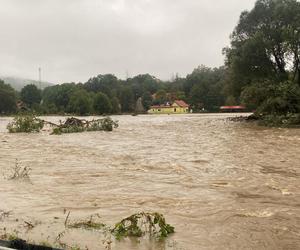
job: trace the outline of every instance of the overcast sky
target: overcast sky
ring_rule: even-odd
[[[170,79],[173,73],[178,72],[180,76],[184,76],[199,65],[203,64],[213,67],[217,67],[223,64],[222,48],[229,44],[229,36],[237,22],[241,12],[254,6],[255,0],[89,0],[0,0],[0,76],[15,76],[33,79],[38,79],[38,66],[42,67],[42,79],[53,83],[72,82],[85,82],[88,78],[99,74],[112,73],[121,78],[125,78],[127,72],[130,77],[141,73],[150,73],[162,79]]]

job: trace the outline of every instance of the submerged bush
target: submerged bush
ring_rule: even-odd
[[[29,173],[31,169],[25,166],[26,167],[22,167],[19,163],[17,159],[15,165],[12,169],[12,172],[8,179],[11,180],[30,180]]]
[[[259,124],[272,127],[300,127],[300,113],[296,114],[288,113],[290,114],[282,115],[272,115],[274,114],[266,115],[262,116],[261,121],[260,119]]]
[[[14,118],[14,120],[7,125],[7,128],[10,133],[15,133],[26,132],[24,133],[38,132],[43,128],[44,124],[45,123],[41,120],[32,115],[28,115],[24,116],[18,116]]]
[[[175,232],[174,227],[166,223],[165,219],[163,215],[158,213],[148,213],[143,212],[134,214],[124,219],[115,225],[115,226],[111,231],[118,240],[125,237],[141,237],[148,233],[151,236],[153,236],[159,239],[162,239]]]
[[[112,131],[113,129],[118,127],[118,123],[117,121],[113,121],[110,117],[107,117],[102,119],[94,120],[90,121],[82,120],[72,117],[73,118],[68,118],[64,123],[54,128],[52,134],[56,134],[58,135],[64,133],[75,133],[87,131]]]
[[[87,127],[87,131],[102,131],[100,130],[107,131],[112,131],[113,129],[118,127],[118,122],[114,121],[109,117],[105,117],[107,118],[91,121]]]
[[[166,238],[171,234],[175,232],[174,227],[167,223],[163,215],[157,212],[151,213],[141,212],[132,215],[123,219],[119,222],[112,228],[105,224],[100,221],[95,220],[94,216],[101,217],[97,214],[92,216],[86,220],[81,220],[77,222],[69,224],[67,218],[65,224],[69,228],[77,229],[79,228],[87,230],[97,230],[101,231],[106,234],[114,236],[117,240],[128,237],[142,237],[148,234],[152,238],[160,240]]]
[[[67,118],[64,123],[56,124],[38,118],[33,115],[27,115],[23,116],[19,116],[15,117],[13,121],[6,126],[10,133],[18,133],[23,132],[27,133],[34,132],[39,132],[43,128],[45,124],[53,127],[51,134],[74,133],[82,132],[87,131],[112,131],[113,129],[118,127],[118,122],[113,120],[109,117],[104,118],[90,121],[82,119],[74,118],[75,117]]]

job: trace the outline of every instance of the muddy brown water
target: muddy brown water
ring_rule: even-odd
[[[112,132],[92,132],[54,136],[47,131],[37,134],[8,134],[5,128],[11,118],[0,117],[0,211],[10,211],[9,215],[0,217],[0,234],[12,233],[36,243],[45,242],[54,243],[57,235],[64,231],[65,211],[70,211],[70,221],[76,221],[97,213],[103,222],[110,225],[131,214],[141,211],[156,211],[164,214],[168,223],[175,226],[176,233],[163,242],[154,242],[146,238],[139,241],[132,239],[118,242],[112,239],[111,249],[129,250],[180,249],[300,249],[300,129],[263,128],[255,125],[227,121],[225,118],[236,114],[200,115],[188,115],[114,116],[119,122],[120,127]],[[108,244],[102,241],[108,238],[99,232],[76,229],[67,231],[61,236],[61,240],[71,246],[77,245],[84,249],[104,249]],[[12,181],[7,178],[15,164],[16,158],[21,166],[31,167],[30,181]],[[36,225],[33,229],[27,228],[25,221]],[[57,121],[63,117],[46,117],[51,121]]]

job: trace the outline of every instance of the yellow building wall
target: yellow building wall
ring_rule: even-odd
[[[188,113],[188,108],[176,107],[171,107],[167,108],[152,108],[147,112],[150,114],[183,114]]]

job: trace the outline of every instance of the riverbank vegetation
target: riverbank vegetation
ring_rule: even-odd
[[[300,4],[297,0],[257,0],[252,10],[242,12],[237,25],[231,35],[231,45],[223,50],[225,57],[225,65],[218,68],[210,68],[202,65],[198,67],[185,77],[180,77],[177,73],[171,80],[163,81],[149,74],[141,74],[125,80],[119,79],[112,74],[100,74],[82,83],[68,83],[47,87],[41,91],[34,85],[27,85],[19,93],[0,80],[0,114],[11,114],[19,110],[27,110],[34,111],[40,114],[67,114],[86,115],[95,114],[99,115],[140,112],[146,112],[150,106],[181,99],[190,104],[190,108],[195,112],[218,112],[221,105],[245,105],[248,111],[255,111],[254,115],[262,124],[274,126],[284,126],[299,124],[300,101]]]
[[[300,14],[300,3],[295,0],[258,0],[251,11],[246,11],[241,14],[240,19],[231,36],[231,46],[225,49],[226,59],[226,66],[228,74],[228,81],[227,86],[235,98],[240,98],[243,103],[249,107],[256,110],[254,115],[265,125],[278,126],[287,125],[300,124]]]

